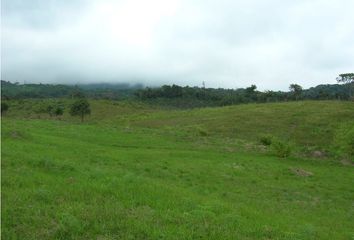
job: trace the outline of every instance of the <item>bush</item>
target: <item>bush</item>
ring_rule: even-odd
[[[46,110],[48,110],[48,106],[43,103],[39,103],[37,104],[33,107],[34,111],[33,109],[34,113],[35,113],[39,115],[45,113],[49,112]]]
[[[59,116],[63,115],[64,111],[64,105],[63,103],[58,101],[59,102],[50,102],[45,104],[47,105],[41,104],[35,111],[35,112],[40,114],[41,113],[45,113],[49,114],[50,117],[55,116]]]
[[[209,135],[208,131],[204,129],[201,127],[197,127],[196,129],[199,136],[203,136],[204,137],[209,136]]]
[[[273,136],[269,135],[264,135],[262,136],[261,136],[259,140],[261,144],[263,144],[265,146],[269,146],[271,145],[274,138]]]
[[[9,108],[9,105],[5,102],[1,102],[1,114],[5,114],[5,111],[6,113]]]
[[[345,157],[354,158],[354,122],[350,123],[349,123],[341,125],[337,130],[334,137],[333,152],[340,156]]]
[[[273,139],[271,146],[273,151],[276,156],[283,158],[290,156],[291,152],[292,152],[292,148],[291,148],[290,144],[283,142],[279,140],[275,140]]]
[[[46,111],[51,117],[53,114],[53,112],[54,106],[50,104],[50,105],[47,106]]]
[[[56,106],[53,110],[54,111],[52,111],[55,116],[59,116],[63,115],[64,111],[64,107],[60,106]]]

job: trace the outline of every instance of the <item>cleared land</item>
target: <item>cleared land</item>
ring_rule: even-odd
[[[354,122],[354,104],[347,102],[301,102],[270,104],[253,104],[219,108],[210,108],[190,110],[164,110],[134,103],[121,103],[105,101],[92,101],[92,114],[84,124],[66,115],[60,120],[49,119],[44,115],[33,114],[32,108],[37,102],[11,103],[10,110],[2,121],[2,239],[350,239],[354,237],[354,167],[342,164],[332,157],[311,159],[311,151],[331,152],[336,131],[340,126]],[[265,134],[270,134],[290,144],[294,150],[292,156],[287,158],[277,158],[269,148],[259,145],[259,138]]]

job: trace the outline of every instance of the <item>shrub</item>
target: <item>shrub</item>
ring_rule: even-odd
[[[63,115],[64,111],[64,108],[61,106],[57,106],[53,109],[53,113],[55,116],[59,116]]]
[[[50,105],[47,106],[46,111],[51,117],[53,114],[53,112],[54,106],[50,104]]]
[[[63,115],[64,111],[64,108],[63,103],[59,102],[50,102],[45,105],[41,104],[35,111],[35,112],[40,113],[45,113],[49,114],[50,117],[55,116],[59,116]]]
[[[209,136],[209,135],[208,131],[204,129],[201,127],[197,127],[196,129],[199,136],[203,136],[204,137]]]
[[[1,102],[1,114],[5,114],[9,108],[9,105],[5,102]]]
[[[274,138],[273,136],[269,135],[264,135],[262,136],[261,136],[259,140],[261,144],[263,144],[265,146],[269,146],[271,145]]]
[[[272,149],[275,155],[279,157],[284,158],[290,156],[291,152],[292,152],[292,148],[291,148],[290,144],[283,142],[279,140],[274,140],[274,138],[271,144]]]
[[[47,113],[47,106],[41,103],[34,105],[32,109],[32,111],[38,115],[38,118],[41,118],[41,114]]]

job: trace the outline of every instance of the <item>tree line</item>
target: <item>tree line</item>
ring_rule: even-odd
[[[216,106],[221,106],[246,103],[254,103],[277,102],[286,101],[309,100],[348,100],[352,98],[351,89],[349,86],[353,85],[353,83],[342,85],[338,84],[326,85],[321,85],[307,89],[303,89],[303,87],[297,84],[290,84],[288,92],[280,91],[258,91],[256,85],[251,85],[250,87],[238,89],[224,89],[204,88],[173,85],[172,86],[166,85],[156,88],[146,88],[135,92],[135,96],[142,101],[180,105],[187,107]]]
[[[234,89],[195,87],[172,85],[166,85],[154,88],[148,87],[143,89],[141,85],[117,84],[92,84],[71,86],[67,85],[37,84],[23,84],[1,81],[1,96],[2,100],[14,99],[37,98],[76,98],[109,99],[117,100],[126,99],[136,100],[164,105],[186,108],[193,107],[216,106],[221,106],[245,103],[257,103],[286,101],[307,100],[348,100],[353,99],[354,85],[354,73],[345,73],[339,75],[337,79],[338,84],[319,85],[308,89],[304,89],[298,84],[291,84],[288,91],[259,91],[256,85],[252,85],[246,88]],[[48,111],[54,114],[60,114],[62,108],[55,106]]]
[[[134,96],[143,101],[172,104],[179,106],[190,107],[213,106],[220,106],[247,103],[256,103],[305,100],[353,100],[354,86],[354,73],[345,73],[339,75],[336,79],[338,84],[319,85],[308,89],[303,89],[303,87],[295,83],[289,85],[289,91],[258,91],[256,85],[251,85],[250,87],[237,89],[225,89],[221,88],[217,89],[204,87],[204,83],[203,81],[203,88],[195,87],[172,85],[173,86],[166,85],[156,88],[147,88],[136,91]]]
[[[88,84],[74,85],[52,84],[21,84],[17,82],[13,83],[8,81],[1,80],[1,98],[6,100],[11,99],[43,98],[61,98],[65,97],[69,98],[73,98],[77,95],[84,95],[91,99],[110,99],[119,100],[128,98],[133,95],[136,90],[142,88],[143,86],[138,84],[134,85],[124,84]]]

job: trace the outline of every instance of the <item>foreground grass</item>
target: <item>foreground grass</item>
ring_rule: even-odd
[[[158,120],[164,113],[154,113],[148,116],[132,118],[128,115],[110,119],[106,124],[96,124],[92,119],[86,124],[78,124],[67,121],[4,119],[2,124],[2,239],[352,239],[354,235],[353,225],[354,213],[354,172],[352,166],[344,166],[325,160],[280,159],[267,154],[223,151],[216,137],[214,145],[202,137],[185,138],[188,131],[181,137],[185,116],[192,113],[187,111],[184,115],[172,115],[181,126],[165,132],[158,129],[156,122],[170,122],[166,119]],[[291,172],[294,167],[313,173],[313,176],[300,176]],[[196,113],[198,118],[207,110],[210,120],[212,109],[206,109]],[[129,128],[117,127],[125,122],[129,122]],[[153,129],[141,128],[144,122]],[[227,112],[229,108],[224,108],[220,113]]]

